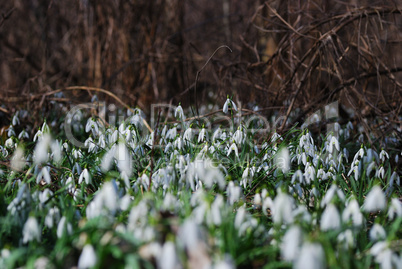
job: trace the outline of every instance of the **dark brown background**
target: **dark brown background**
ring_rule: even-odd
[[[111,97],[95,91],[64,90],[64,98],[56,98],[48,92],[70,86],[85,86],[106,89],[131,106],[138,106],[147,113],[151,103],[170,102],[188,107],[212,102],[223,104],[228,93],[246,109],[258,104],[262,114],[270,116],[274,109],[285,115],[296,108],[300,109],[294,121],[300,121],[316,110],[333,101],[340,100],[342,117],[361,122],[365,119],[373,119],[380,135],[396,130],[393,126],[400,124],[402,69],[401,42],[401,1],[333,1],[327,0],[273,1],[229,0],[211,1],[201,0],[109,1],[73,0],[69,1],[15,0],[0,3],[0,94],[2,115],[9,119],[16,109],[32,109],[32,115],[44,116],[50,108],[49,101],[55,100],[69,104],[90,100],[92,94],[97,93],[102,99]],[[214,51],[222,45],[230,47],[232,52],[223,47],[213,55]],[[194,85],[197,73],[201,68],[196,89]],[[212,55],[211,61],[201,69]]]

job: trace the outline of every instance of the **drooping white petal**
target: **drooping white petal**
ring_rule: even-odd
[[[95,266],[97,261],[97,257],[94,249],[92,245],[90,244],[88,244],[84,246],[84,247],[78,261],[78,268],[81,269],[91,268],[91,267]]]
[[[364,203],[363,207],[364,211],[369,212],[374,212],[380,210],[384,210],[386,207],[386,199],[385,195],[380,186],[376,185],[371,190],[367,196]]]

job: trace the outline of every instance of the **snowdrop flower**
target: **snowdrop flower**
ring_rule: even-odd
[[[52,141],[51,140],[51,136],[48,134],[44,134],[43,136],[36,145],[34,151],[34,162],[35,164],[39,164],[44,163],[48,161],[48,148],[50,145]]]
[[[44,133],[50,133],[50,129],[46,122],[47,121],[45,121],[42,126],[41,129],[43,132]]]
[[[46,166],[44,167],[43,167],[37,176],[36,181],[36,182],[38,185],[41,181],[42,180],[48,184],[52,183],[51,182],[51,177],[49,171],[50,168]]]
[[[375,212],[379,210],[384,210],[386,207],[386,199],[385,195],[380,186],[376,185],[371,190],[367,196],[364,203],[363,208],[365,212]]]
[[[196,165],[195,166],[195,171],[198,178],[204,183],[206,187],[211,188],[214,183],[217,183],[220,189],[223,189],[226,185],[226,183],[223,175],[219,168],[215,166],[211,159],[207,159],[203,161],[197,161]]]
[[[225,103],[224,102],[223,111],[226,115],[228,112],[228,110],[229,106],[236,111],[237,111],[237,107],[235,103],[228,97]]]
[[[295,225],[295,226],[290,227],[285,234],[282,239],[282,242],[280,246],[281,251],[281,255],[285,261],[293,261],[297,259],[299,255],[301,245],[302,241],[302,231],[300,227]]]
[[[47,188],[43,191],[38,193],[38,197],[40,204],[39,206],[41,206],[46,203],[47,203],[49,199],[53,196],[54,193],[48,188]]]
[[[372,161],[368,166],[366,170],[366,176],[368,176],[369,178],[370,175],[373,170],[373,169],[376,165],[375,161]]]
[[[214,264],[212,268],[217,269],[235,269],[236,267],[234,262],[232,258],[229,254],[225,254],[224,260],[221,260]]]
[[[154,132],[151,132],[148,137],[147,142],[146,140],[146,144],[148,147],[152,147],[154,142]]]
[[[290,169],[290,158],[289,151],[287,147],[283,147],[275,156],[275,164],[277,168],[281,169],[283,173],[287,173]]]
[[[355,244],[355,237],[353,234],[352,230],[348,229],[338,235],[337,237],[337,241],[341,244],[342,244],[345,249],[349,249],[353,247]]]
[[[370,252],[375,258],[375,261],[380,264],[380,268],[389,269],[396,268],[400,268],[401,260],[401,258],[389,248],[389,243],[384,241],[380,241],[375,244],[371,247]]]
[[[95,142],[93,141],[92,137],[89,137],[84,143],[85,147],[89,148],[88,149],[89,154],[90,153],[92,152],[96,152],[97,146]]]
[[[261,195],[260,193],[256,193],[253,200],[254,205],[258,207],[262,205],[262,200]]]
[[[359,156],[361,158],[363,158],[364,154],[364,150],[363,145],[362,145],[358,152],[355,154],[353,161],[353,164],[357,159],[358,161]]]
[[[274,143],[279,139],[279,140],[283,141],[283,138],[280,136],[282,135],[280,135],[276,132],[272,135],[271,140],[271,142]]]
[[[119,132],[116,128],[112,133],[109,133],[109,139],[108,137],[109,143],[109,144],[113,144],[116,143],[119,138]]]
[[[116,153],[116,157],[119,171],[121,172],[119,173],[124,173],[128,176],[131,176],[132,172],[132,161],[131,156],[124,142],[119,142]]]
[[[323,249],[321,245],[318,243],[305,242],[302,246],[299,256],[294,265],[294,268],[299,269],[309,268],[310,269],[318,269],[325,268],[325,254]]]
[[[247,185],[251,186],[251,182],[254,175],[254,173],[253,169],[250,169],[248,165],[247,167],[243,172],[242,176],[242,180],[240,181],[240,185],[242,185],[244,189],[248,186]]]
[[[190,144],[193,138],[193,128],[192,130],[191,126],[188,128],[187,128],[183,135],[183,139],[186,144],[187,144],[188,146],[189,142]]]
[[[366,153],[366,155],[367,156],[363,157],[363,162],[366,164],[374,160],[377,160],[375,161],[379,162],[379,157],[376,151],[370,148],[369,148]]]
[[[383,166],[381,165],[382,166],[378,169],[376,173],[376,177],[383,179],[384,179],[385,171]]]
[[[347,223],[347,222],[351,221],[354,226],[361,226],[363,223],[363,215],[360,211],[360,208],[358,203],[356,199],[352,199],[342,213],[342,218],[343,222]]]
[[[79,177],[79,179],[78,183],[81,184],[84,179],[86,184],[90,184],[92,183],[91,181],[91,177],[88,170],[87,169],[86,167],[82,172]]]
[[[115,156],[116,152],[116,145],[113,145],[104,155],[102,159],[101,165],[101,169],[104,173],[105,172],[109,171]]]
[[[307,161],[307,156],[305,152],[301,152],[303,153],[297,155],[297,162],[299,166],[302,161],[303,165],[306,165]]]
[[[198,138],[198,143],[203,142],[207,139],[208,139],[208,135],[205,128],[203,127],[200,132]]]
[[[238,128],[234,134],[233,137],[234,142],[236,142],[236,144],[240,146],[242,143],[244,139],[244,137],[243,139],[244,135],[243,132],[242,127],[238,127]]]
[[[166,241],[168,242],[165,242],[162,248],[161,254],[158,261],[158,268],[165,269],[173,269],[178,268],[178,260],[174,243],[170,241]]]
[[[360,173],[359,171],[360,161],[358,160],[355,161],[354,160],[351,166],[351,168],[347,175],[348,176],[350,176],[353,171],[354,174],[354,179],[357,181],[359,177]]]
[[[230,181],[227,187],[226,192],[227,190],[228,203],[231,205],[235,204],[234,203],[239,201],[241,197],[242,193],[241,188],[233,183],[233,181]]]
[[[40,141],[43,135],[43,132],[40,130],[38,130],[35,135],[33,139],[34,142],[36,142],[36,140]]]
[[[214,143],[218,140],[216,139],[220,139],[222,131],[220,127],[218,127],[214,132],[212,138],[212,140]]]
[[[340,148],[338,140],[335,136],[332,136],[330,141],[329,148],[329,153],[333,153],[333,148],[335,147],[338,152],[340,151]]]
[[[73,156],[75,160],[80,159],[78,158],[82,158],[82,153],[80,149],[76,150],[78,149],[73,148],[72,153]]]
[[[387,152],[382,149],[382,151],[380,153],[379,157],[382,163],[383,162],[384,162],[386,157],[386,159],[389,159],[389,156]]]
[[[176,149],[181,150],[183,149],[183,145],[184,145],[183,141],[181,137],[178,137],[174,142],[174,147],[175,145]]]
[[[384,229],[380,224],[376,223],[375,223],[372,228],[371,228],[369,233],[369,237],[371,241],[375,241],[382,240],[386,238],[386,233]]]
[[[78,268],[81,269],[90,268],[95,266],[97,261],[97,257],[94,249],[92,245],[90,244],[86,244],[83,249],[78,261]]]
[[[88,119],[85,129],[86,132],[92,131],[92,134],[95,136],[97,136],[99,132],[99,128],[98,124],[96,120],[95,121],[92,117]]]
[[[302,135],[299,141],[299,147],[306,149],[307,151],[314,145],[314,141],[312,137],[308,131],[306,134]]]
[[[245,219],[246,215],[246,211],[244,206],[242,206],[238,208],[235,218],[234,223],[234,227],[235,225],[236,229],[240,229],[241,224],[242,224]]]
[[[327,205],[331,202],[335,195],[336,194],[341,201],[343,201],[345,200],[345,196],[342,190],[338,188],[336,184],[332,184],[330,188],[326,193],[324,197],[321,202],[321,207],[323,207]]]
[[[60,212],[58,208],[57,207],[53,207],[49,209],[48,213],[45,218],[45,225],[49,228],[53,228],[55,222],[59,222],[60,216]]]
[[[20,122],[20,121],[18,117],[19,111],[17,111],[17,113],[13,116],[12,121],[12,125],[15,126],[21,123]]]
[[[399,200],[398,198],[392,198],[391,201],[388,211],[388,215],[389,219],[393,219],[396,217],[402,217],[402,204]]]
[[[24,155],[24,151],[22,147],[17,147],[11,159],[11,169],[14,171],[21,171],[25,165]]]
[[[22,130],[18,136],[18,140],[19,138],[20,140],[24,138],[28,139],[29,137],[28,132],[27,134],[26,130]]]
[[[72,171],[73,175],[74,173],[81,174],[82,170],[82,169],[78,162],[75,162],[75,163],[73,167]]]
[[[224,204],[223,203],[224,201],[222,195],[218,194],[215,199],[213,203],[211,205],[211,219],[214,225],[220,225],[222,221],[221,210]]]
[[[35,240],[39,242],[40,242],[41,238],[41,231],[39,227],[38,223],[35,217],[31,216],[30,216],[24,225],[23,230],[23,243],[25,244],[31,241]]]
[[[324,211],[321,217],[321,225],[320,223],[321,230],[326,231],[333,229],[339,229],[340,227],[340,216],[338,211],[335,205],[333,204],[329,204]]]
[[[233,142],[229,148],[228,153],[227,151],[227,156],[229,156],[233,150],[234,152],[236,157],[238,157],[238,149],[235,143]]]
[[[74,180],[71,176],[69,177],[68,177],[65,183],[65,184],[67,187],[67,192],[72,194],[74,192],[75,188],[75,184]]]
[[[60,163],[62,159],[62,150],[60,145],[58,141],[56,140],[50,143],[50,148],[52,153],[51,155],[56,163]]]
[[[314,181],[315,177],[315,169],[311,164],[310,162],[307,162],[305,169],[304,178],[305,179],[304,182],[305,184],[309,184]]]
[[[74,201],[76,201],[76,202],[83,198],[82,194],[81,189],[75,188],[74,192],[72,193]]]
[[[188,218],[184,222],[179,229],[178,238],[183,245],[187,252],[189,257],[188,264],[189,268],[210,268],[211,259],[208,255],[207,249],[207,245],[205,244],[202,232],[196,222],[192,219]]]
[[[141,177],[138,177],[137,182],[137,183],[142,185],[144,189],[148,189],[150,182],[149,177],[148,175],[144,173]]]
[[[174,114],[176,118],[183,120],[185,120],[184,112],[182,106],[181,107],[180,103],[178,107],[176,107],[175,112]]]
[[[86,212],[88,219],[91,219],[100,216],[107,216],[112,217],[115,213],[119,206],[118,203],[118,198],[117,187],[115,183],[108,181],[102,185],[100,191],[96,194],[94,199],[88,204]]]
[[[397,171],[394,171],[391,176],[389,180],[389,187],[391,187],[392,189],[394,181],[396,181],[397,185],[400,186],[400,176],[395,172]]]
[[[119,206],[120,210],[125,211],[129,209],[131,203],[134,199],[134,197],[133,197],[128,194],[125,195],[121,198],[119,202]]]
[[[174,126],[168,130],[165,137],[166,139],[170,139],[172,140],[176,139],[177,134],[177,130],[176,125]]]
[[[129,121],[132,125],[133,123],[135,127],[139,129],[140,128],[141,128],[143,123],[143,119],[142,119],[140,114],[138,113],[137,113],[132,116],[131,116]]]
[[[288,194],[284,193],[280,190],[273,202],[273,205],[271,209],[272,211],[273,219],[274,223],[282,223],[289,224],[293,222],[293,216],[292,212],[293,206],[293,202],[292,198]]]
[[[12,138],[11,137],[9,138],[5,141],[5,147],[8,148],[12,148],[14,147],[14,143]]]

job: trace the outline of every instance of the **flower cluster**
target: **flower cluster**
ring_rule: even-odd
[[[85,122],[70,123],[87,138],[80,149],[61,137],[55,138],[49,125],[45,122],[30,141],[26,129],[16,136],[15,130],[21,129],[19,118],[23,112],[15,114],[7,133],[8,137],[0,147],[2,196],[0,207],[5,216],[0,216],[0,267],[12,268],[29,264],[42,264],[49,267],[72,265],[81,268],[101,267],[111,264],[118,267],[152,266],[162,268],[230,268],[255,265],[290,266],[297,268],[322,268],[347,266],[358,267],[377,264],[382,268],[397,268],[402,263],[399,226],[402,219],[399,158],[401,151],[392,146],[380,149],[353,141],[358,135],[350,122],[343,128],[337,124],[337,132],[319,137],[302,128],[283,135],[274,132],[268,134],[261,145],[255,145],[256,138],[246,120],[236,120],[239,124],[234,128],[189,123],[180,105],[173,113],[177,121],[167,122],[148,133],[141,111],[129,114],[129,119],[117,126],[103,126],[101,119],[90,116]],[[224,114],[229,112],[234,123],[240,110],[229,97],[223,108]],[[26,254],[29,259],[18,259]],[[86,119],[82,113],[79,120]]]

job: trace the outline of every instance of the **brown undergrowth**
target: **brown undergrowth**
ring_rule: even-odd
[[[401,50],[402,8],[401,1],[331,1],[327,0],[279,1],[196,1],[192,0],[124,1],[38,1],[18,0],[1,3],[0,34],[0,92],[2,125],[7,124],[15,111],[22,109],[30,111],[34,121],[47,116],[54,108],[54,101],[70,105],[89,101],[95,93],[104,100],[133,107],[138,106],[148,114],[150,104],[163,102],[197,107],[212,102],[223,104],[228,93],[247,110],[257,105],[261,114],[270,117],[278,112],[289,120],[280,126],[281,131],[305,120],[310,114],[335,101],[340,102],[340,120],[351,120],[362,124],[366,133],[374,133],[379,139],[393,132],[400,136],[402,97],[402,57]],[[231,49],[215,50],[224,45]],[[53,92],[64,92],[54,96]]]

